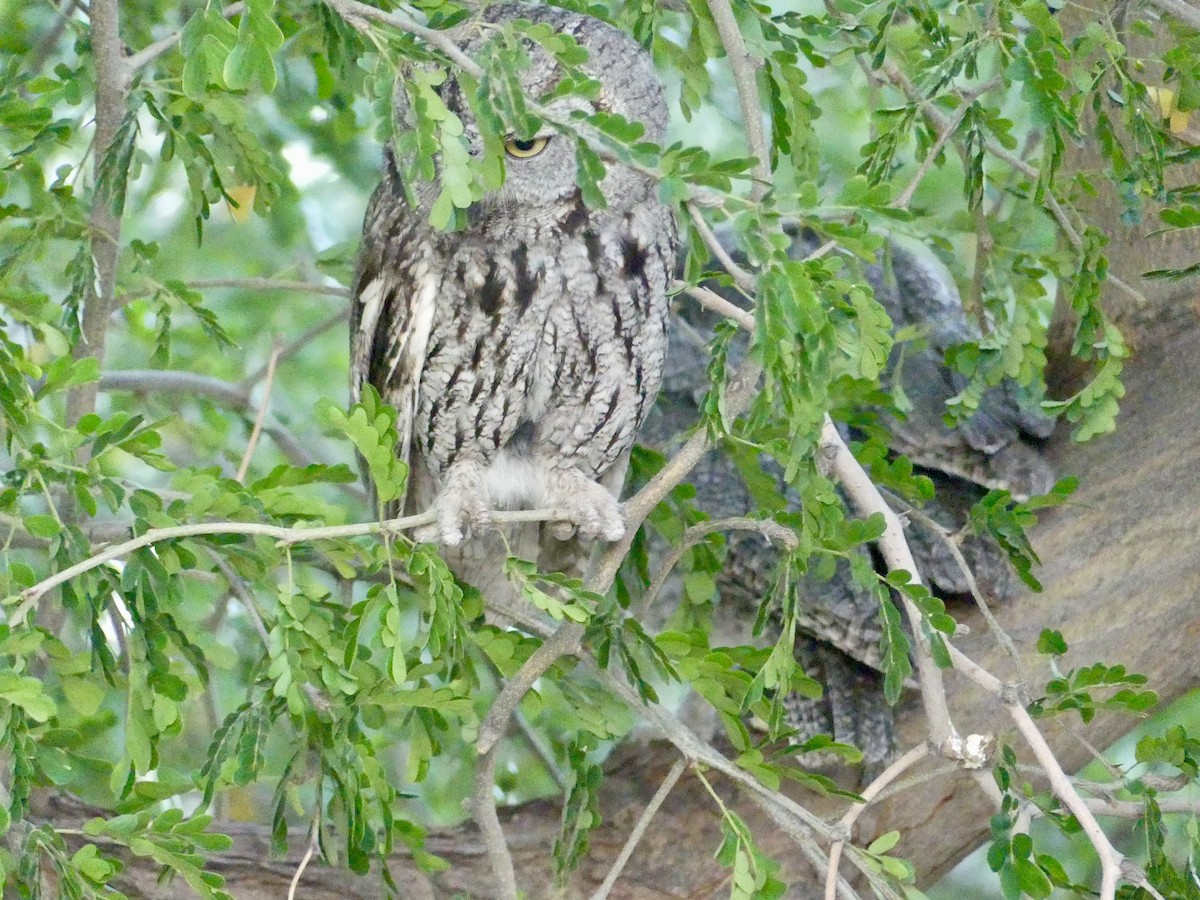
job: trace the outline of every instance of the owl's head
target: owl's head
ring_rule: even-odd
[[[547,118],[562,123],[581,113],[613,113],[644,126],[643,140],[661,144],[667,127],[668,113],[663,90],[648,54],[623,32],[597,19],[550,6],[511,2],[490,6],[465,27],[460,45],[468,57],[479,59],[489,52],[489,42],[498,40],[503,24],[520,19],[550,25],[556,32],[568,35],[588,51],[588,59],[577,68],[601,85],[596,97],[564,96],[544,101]],[[578,193],[575,137],[546,121],[533,136],[501,135],[505,176],[503,185],[476,203],[480,213],[493,206],[513,212],[515,206],[546,211],[561,203],[574,203]],[[550,94],[564,78],[563,68],[550,53],[530,38],[518,37],[530,63],[518,75],[524,96],[536,100]],[[654,188],[647,177],[615,163],[606,163],[606,174],[600,186],[611,208],[628,209],[643,201]],[[485,153],[484,136],[460,81],[451,77],[437,89],[448,110],[462,121],[468,153],[478,161]],[[397,90],[397,114],[398,125],[413,121],[406,90]],[[436,183],[427,191],[417,190],[421,205],[432,201],[438,190]]]

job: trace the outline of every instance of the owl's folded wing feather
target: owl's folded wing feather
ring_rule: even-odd
[[[351,400],[358,401],[365,383],[375,385],[383,401],[396,408],[398,440],[395,455],[409,465],[414,415],[437,302],[438,284],[416,247],[408,246],[410,253],[403,259],[384,259],[384,252],[390,245],[380,238],[396,225],[397,206],[404,209],[406,220],[415,217],[385,179],[368,208],[351,313]],[[397,499],[394,509],[403,510],[405,497]],[[390,214],[381,211],[390,207]]]

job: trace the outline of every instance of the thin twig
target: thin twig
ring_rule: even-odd
[[[686,293],[698,302],[700,306],[726,318],[735,320],[739,326],[750,333],[754,332],[756,324],[752,313],[738,306],[710,289],[700,286],[685,285],[680,282],[675,282],[672,287]]]
[[[37,72],[57,47],[58,43],[71,20],[73,14],[76,10],[72,0],[66,0],[58,11],[53,25],[40,39],[32,51],[27,57],[24,65],[28,72]]]
[[[751,200],[760,200],[771,183],[770,154],[763,124],[763,114],[758,92],[756,64],[749,55],[741,31],[728,0],[708,0],[708,6],[728,59],[739,101],[750,155],[755,158],[754,170],[755,180],[751,188]]]
[[[335,313],[314,325],[282,348],[277,355],[273,354],[264,364],[240,380],[239,385],[247,389],[261,381],[267,374],[273,362],[277,365],[285,362],[304,350],[312,340],[347,320],[350,311],[346,309]]]
[[[199,523],[151,529],[132,539],[110,547],[48,577],[21,592],[22,602],[12,614],[13,621],[21,621],[32,606],[51,589],[98,567],[135,551],[164,541],[216,535],[238,535],[268,537],[288,546],[300,543],[404,531],[435,522],[437,517],[436,511],[430,510],[418,514],[393,519],[338,526],[288,527],[252,522],[221,522]],[[561,510],[537,509],[538,510],[494,511],[491,515],[497,523],[559,521],[569,517]]]
[[[1053,791],[1077,819],[1096,851],[1102,867],[1100,900],[1113,900],[1126,860],[1111,843],[1058,761],[1049,745],[1019,698],[1017,691],[1005,685],[948,642],[947,647],[955,667],[987,692],[999,698],[1042,767]]]
[[[423,26],[397,13],[391,13],[351,0],[326,0],[327,4],[351,24],[361,29],[369,22],[385,25],[414,35],[439,50],[465,73],[477,79],[483,76],[482,68],[463,52],[450,33]]]
[[[262,400],[259,406],[253,427],[235,477],[236,483],[243,484],[255,449],[262,431],[263,425],[269,406],[277,362],[280,354],[280,348],[277,344],[272,350],[268,361]]]
[[[135,72],[175,47],[179,43],[182,30],[158,40],[127,57],[126,64],[130,72]],[[236,2],[219,11],[226,19],[241,14],[245,7],[244,3]]]
[[[560,791],[566,792],[570,785],[569,780],[560,768],[551,748],[540,734],[536,731],[522,711],[518,708],[514,713],[513,719],[525,740],[541,761]]]
[[[725,270],[734,280],[738,287],[747,292],[755,291],[756,280],[753,275],[735,262],[727,251],[722,245],[695,204],[689,202],[685,205],[697,231],[710,251]]]
[[[1112,800],[1101,798],[1084,798],[1083,803],[1096,815],[1130,819],[1140,819],[1146,815],[1146,806],[1143,802]],[[1192,800],[1175,798],[1156,799],[1155,803],[1162,814],[1185,814],[1195,817],[1200,817],[1200,800]]]
[[[635,825],[600,887],[592,896],[590,900],[606,900],[609,894],[631,856],[643,837],[650,823],[687,767],[687,761],[681,758],[674,763]]]
[[[601,668],[589,657],[584,661],[594,676],[603,681],[610,690],[632,708],[639,709],[645,722],[663,739],[671,743],[688,762],[698,762],[720,772],[742,788],[750,800],[772,819],[783,834],[796,843],[819,870],[828,861],[813,835],[829,840],[834,838],[833,829],[824,821],[785,795],[762,784],[749,773],[739,767],[697,736],[676,717],[656,704],[644,704],[634,688],[610,671]],[[875,874],[859,860],[854,861],[868,878]],[[855,897],[854,892],[846,885],[846,897]]]
[[[970,288],[964,300],[964,309],[974,318],[982,335],[990,335],[991,327],[983,301],[986,278],[995,241],[990,231],[989,218],[984,208],[984,204],[980,202],[975,211],[975,225],[976,243]]]
[[[890,62],[885,62],[881,70],[886,80],[899,89],[909,101],[920,106],[922,113],[935,129],[940,132],[949,126],[949,118],[927,99],[922,97],[911,82],[897,66]],[[1053,193],[1047,190],[1042,198],[1064,236],[1076,251],[1083,248],[1083,239]],[[989,137],[983,144],[987,152],[1036,182],[1040,176],[1039,170]],[[1107,280],[1130,296],[1141,306],[1147,303],[1145,295],[1110,271],[1107,275]],[[860,58],[860,65],[872,80],[879,77],[865,60]]]
[[[208,554],[224,577],[233,595],[237,597],[265,647],[270,646],[270,634],[261,612],[258,608],[256,600],[243,581],[225,558],[215,550],[211,550]]]
[[[584,629],[579,623],[568,621],[558,627],[552,636],[541,644],[514,675],[510,677],[493,702],[480,728],[475,747],[482,757],[488,756],[507,730],[508,722],[522,699],[535,682],[561,657],[578,653]]]
[[[710,534],[729,531],[751,531],[759,534],[768,540],[779,542],[788,550],[794,550],[800,541],[795,531],[772,520],[746,517],[731,517],[723,519],[705,522],[689,527],[678,544],[672,548],[662,559],[646,590],[635,608],[629,612],[633,619],[643,620],[661,591],[673,570],[688,550],[705,540]]]
[[[236,289],[255,291],[288,291],[338,297],[348,299],[351,295],[350,289],[341,286],[315,282],[253,277],[247,278],[217,279],[198,279],[187,282],[188,287],[199,290],[219,288]]]
[[[315,803],[316,808],[310,829],[310,834],[307,848],[305,853],[298,865],[290,884],[287,896],[288,900],[295,900],[296,892],[303,874],[319,847],[321,814],[321,801],[319,793]]]
[[[891,205],[898,209],[907,210],[916,191],[934,164],[942,149],[957,130],[969,109],[981,96],[1001,84],[1001,80],[999,75],[963,95],[958,109],[952,117],[946,117],[937,128],[937,137],[909,183]]]
[[[1023,663],[1011,638],[999,623],[992,612],[978,585],[977,581],[957,542],[939,522],[890,492],[881,492],[887,494],[890,503],[900,508],[906,518],[917,523],[933,534],[951,555],[967,583],[969,592],[1000,648],[1012,660],[1018,679],[1025,680]]]
[[[825,900],[835,900],[836,896],[838,872],[842,851],[852,834],[853,825],[875,797],[901,774],[929,755],[930,749],[928,743],[921,743],[912,748],[892,763],[861,792],[861,803],[853,803],[837,824],[843,836],[833,842],[830,851],[825,886]]]
[[[190,372],[167,370],[120,370],[105,373],[99,378],[98,386],[101,391],[127,391],[140,394],[180,393],[191,396],[202,395],[216,400],[233,410],[257,415],[258,411],[251,400],[248,386]],[[273,440],[279,449],[293,464],[301,466],[309,465],[316,461],[304,444],[292,431],[272,416],[266,420],[263,429]],[[361,492],[342,484],[343,489],[361,499]]]
[[[188,371],[147,369],[143,370],[119,370],[107,372],[100,376],[99,389],[103,391],[123,391],[145,395],[160,393],[177,393],[206,396],[236,411],[250,411],[252,407],[248,389],[236,383]]]

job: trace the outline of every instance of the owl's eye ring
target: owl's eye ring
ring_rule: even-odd
[[[505,151],[509,156],[520,159],[531,158],[541,153],[548,144],[549,137],[545,136],[524,140],[510,136],[505,142]]]

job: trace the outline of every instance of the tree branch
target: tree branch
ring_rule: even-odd
[[[1011,638],[996,619],[986,599],[979,588],[977,581],[956,540],[947,531],[943,526],[931,517],[889,492],[880,492],[886,494],[891,504],[899,507],[904,516],[911,521],[916,522],[934,535],[950,554],[967,584],[968,590],[971,596],[998,644],[1010,658],[1018,677],[1024,679],[1023,668],[1019,654]]]
[[[891,62],[885,62],[882,71],[886,80],[899,90],[910,102],[920,106],[922,114],[939,133],[952,129],[949,117],[936,108],[928,99],[923,98],[901,70]],[[1047,208],[1055,220],[1061,232],[1076,251],[1082,250],[1083,240],[1058,200],[1050,191],[1046,191],[1043,198]],[[1036,168],[989,137],[983,144],[988,153],[1036,182],[1041,175]],[[1148,302],[1142,293],[1110,271],[1106,279],[1131,296],[1141,306]],[[865,61],[860,60],[860,64],[871,80],[879,78]]]
[[[756,280],[753,275],[735,262],[727,251],[721,244],[697,207],[694,203],[689,202],[685,205],[694,226],[709,250],[726,271],[733,278],[736,285],[745,292],[752,293],[756,286]]]
[[[1164,13],[1177,19],[1193,29],[1200,30],[1200,11],[1185,0],[1150,0],[1150,4]]]
[[[217,288],[223,288],[256,291],[289,291],[332,296],[349,299],[352,292],[343,286],[306,281],[255,277],[246,278],[214,279],[198,279],[187,282],[187,286],[199,290]]]
[[[80,305],[80,339],[73,351],[74,358],[94,357],[103,365],[109,316],[114,307],[121,232],[121,222],[110,206],[111,199],[100,188],[102,171],[126,111],[129,74],[123,55],[118,0],[95,0],[89,8],[90,42],[96,81],[95,106],[95,132],[93,142],[93,174],[94,184],[89,226],[95,276],[87,286],[84,297],[75,299]],[[72,425],[95,410],[97,386],[93,381],[70,389],[67,399],[67,423]]]
[[[506,886],[513,865],[507,846],[493,847],[492,822],[498,827],[493,794],[482,789],[489,772],[494,776],[496,744],[506,731],[517,705],[534,683],[561,657],[579,654],[584,628],[577,623],[565,622],[540,646],[505,685],[493,703],[481,727],[477,747],[480,754],[476,770],[476,815],[485,817],[476,823],[488,834],[489,850],[497,881]],[[625,535],[621,540],[611,543],[591,565],[584,579],[587,589],[601,594],[608,591],[637,531],[646,517],[687,475],[709,448],[708,434],[702,430],[697,432],[639,493],[621,505],[627,525]],[[748,362],[732,377],[727,396],[727,406],[731,416],[739,415],[749,404],[761,373],[760,365]]]
[[[22,621],[37,601],[51,589],[93,569],[140,549],[168,540],[219,535],[267,536],[286,545],[404,531],[435,522],[437,513],[431,510],[414,515],[387,520],[337,526],[289,527],[253,522],[234,522],[228,521],[190,524],[151,529],[136,537],[108,548],[50,576],[20,592],[21,602],[12,614],[12,621]],[[537,509],[538,510],[496,511],[492,514],[497,523],[514,523],[562,520],[567,517],[561,510]]]
[[[984,94],[1001,84],[1001,79],[997,76],[963,95],[962,101],[954,115],[945,119],[937,129],[937,137],[908,184],[892,204],[895,208],[907,210],[917,189],[935,162],[942,149],[957,130],[970,107]]]
[[[346,321],[349,315],[349,309],[344,309],[330,316],[313,326],[269,357],[267,362],[240,380],[239,386],[247,390],[264,379],[269,371],[273,362],[277,365],[288,360],[306,348],[310,342],[320,335]]]
[[[152,43],[126,58],[126,66],[130,72],[136,72],[176,46],[182,33],[182,29],[177,32]],[[230,5],[219,11],[221,15],[227,18],[242,14],[246,4],[238,2]]]
[[[508,723],[520,701],[537,680],[561,657],[578,654],[584,630],[583,625],[568,621],[559,626],[551,637],[540,645],[515,674],[510,677],[492,704],[480,728],[476,749],[483,756],[489,755],[506,732]]]
[[[821,436],[819,453],[829,466],[829,470],[841,484],[856,511],[864,518],[876,513],[882,515],[887,525],[877,544],[890,571],[908,571],[914,584],[922,584],[919,571],[903,533],[903,527],[897,515],[884,501],[877,488],[850,452],[830,418],[826,416]],[[934,662],[928,640],[921,626],[922,616],[911,600],[901,595],[912,628],[922,700],[928,722],[930,738],[941,752],[952,755],[952,747],[959,738],[950,718],[941,671]]]
[[[495,784],[496,755],[493,748],[487,752],[482,753],[477,761],[474,796],[472,806],[472,817],[479,828],[485,844],[495,882],[495,896],[503,900],[518,900],[515,872],[512,859],[496,808]],[[546,647],[551,641],[547,641],[541,646]]]
[[[746,517],[731,517],[725,519],[703,522],[688,528],[680,541],[663,558],[650,582],[635,608],[630,611],[630,616],[635,619],[644,619],[674,568],[690,548],[700,543],[711,534],[726,531],[751,531],[762,535],[765,539],[782,543],[787,550],[794,550],[799,541],[795,532],[771,519],[761,519]]]
[[[319,847],[320,842],[321,810],[322,799],[319,794],[315,802],[315,809],[311,823],[308,843],[305,853],[297,866],[288,890],[287,900],[295,900],[297,887],[309,863]]]
[[[97,385],[101,391],[126,391],[143,395],[167,393],[180,393],[191,396],[207,396],[235,411],[257,418],[262,411],[252,403],[250,396],[251,385],[234,383],[192,372],[168,370],[120,370],[102,374]],[[271,415],[262,427],[272,438],[281,451],[294,465],[305,466],[314,463],[315,459],[300,438]]]
[[[946,643],[955,667],[987,692],[999,698],[1042,767],[1053,791],[1077,819],[1099,857],[1102,870],[1100,900],[1113,900],[1126,860],[1111,843],[1067,775],[1019,697],[1019,692],[1006,686],[952,645]]]
[[[749,56],[740,28],[733,13],[729,0],[708,0],[708,6],[728,59],[739,100],[749,152],[756,160],[754,169],[755,181],[751,188],[751,200],[758,201],[771,184],[770,153],[763,125],[763,117],[759,100],[755,61]]]
[[[450,31],[441,31],[423,26],[397,13],[389,13],[353,0],[326,0],[327,4],[349,23],[361,29],[371,22],[388,26],[418,37],[439,50],[465,73],[477,79],[482,77],[483,70],[457,46]]]
[[[592,896],[591,900],[605,900],[608,896],[632,854],[641,841],[650,823],[687,767],[687,761],[681,758],[675,762],[642,813],[600,887]]]
[[[243,485],[261,432],[270,402],[271,391],[273,386],[276,367],[280,354],[280,349],[277,345],[270,354],[265,375],[265,383],[263,393],[263,399],[255,416],[253,427],[234,480]]]
[[[704,287],[686,285],[681,282],[675,282],[672,287],[685,293],[692,297],[704,308],[724,317],[735,320],[739,326],[750,333],[754,332],[756,324],[752,313],[734,304],[715,292]]]
[[[835,900],[836,895],[838,871],[841,853],[847,841],[851,837],[853,825],[868,806],[891,782],[929,754],[929,744],[923,743],[912,748],[892,763],[861,792],[862,803],[855,803],[837,823],[844,836],[834,842],[830,850],[825,889],[825,900]]]

